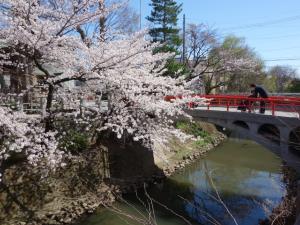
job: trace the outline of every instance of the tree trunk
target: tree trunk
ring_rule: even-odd
[[[205,88],[205,94],[208,95],[211,93],[212,89],[210,88]]]
[[[53,123],[52,119],[51,110],[53,98],[54,90],[54,86],[51,84],[50,83],[48,90],[47,100],[46,107],[46,114],[47,112],[45,123],[46,121],[45,130],[47,132],[53,129]]]

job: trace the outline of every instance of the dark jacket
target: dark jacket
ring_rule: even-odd
[[[268,95],[266,91],[263,87],[259,86],[256,86],[254,90],[253,96],[257,98],[258,97],[264,98],[268,98]]]

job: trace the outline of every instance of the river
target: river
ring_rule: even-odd
[[[212,224],[217,223],[227,225],[237,224],[242,225],[249,225],[258,224],[258,221],[267,217],[268,212],[278,204],[285,193],[285,188],[282,182],[281,165],[281,160],[269,151],[261,146],[251,141],[230,138],[208,154],[205,159],[201,159],[186,168],[179,173],[172,176],[162,183],[155,184],[147,189],[148,194],[153,198],[187,219],[193,224]],[[99,209],[95,214],[85,219],[78,225],[115,225],[140,224],[107,209]],[[125,201],[114,205],[118,209],[129,214],[142,217],[139,212],[145,213],[145,208],[140,201],[144,202],[147,208],[147,198],[142,190],[137,194],[141,201],[137,199],[136,194],[132,194],[124,196]],[[158,225],[176,225],[187,224],[184,220],[175,215],[169,210],[154,203],[156,220]]]

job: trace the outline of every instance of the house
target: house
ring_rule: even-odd
[[[27,58],[17,53],[12,47],[6,46],[4,42],[0,40],[0,60],[3,62],[0,65],[0,93],[21,93],[24,89],[37,83],[37,77],[33,73],[33,62]],[[6,55],[9,58],[5,58]]]
[[[18,94],[25,90],[27,90],[33,87],[41,86],[44,79],[45,75],[41,70],[34,66],[34,63],[25,58],[12,57],[11,61],[14,62],[9,65],[4,65],[0,66],[0,93],[14,93]],[[63,73],[63,69],[57,67],[53,65],[46,65],[45,67],[49,72],[50,74],[59,75]],[[76,85],[75,81],[70,81],[65,83],[64,82],[64,86],[71,89],[75,87]],[[8,48],[1,47],[0,50],[1,51],[13,51]],[[19,65],[27,65],[23,68]]]

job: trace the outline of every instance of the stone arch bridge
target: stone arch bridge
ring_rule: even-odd
[[[207,106],[198,106],[192,109],[188,109],[187,112],[196,120],[206,121],[228,129],[237,131],[240,135],[251,139],[264,146],[281,158],[290,166],[298,172],[300,172],[300,98],[293,98],[279,97],[266,99],[253,99],[253,102],[264,100],[266,104],[266,110],[265,114],[260,114],[253,109],[254,105],[249,106],[250,113],[241,111],[236,109],[245,100],[245,96],[234,97],[230,96],[203,96],[210,100]]]

